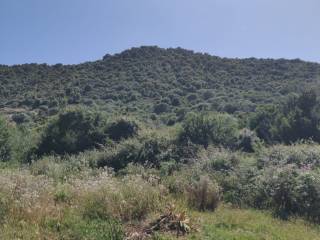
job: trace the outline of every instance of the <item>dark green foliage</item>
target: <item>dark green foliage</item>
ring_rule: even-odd
[[[111,123],[109,127],[107,129],[107,133],[110,138],[115,141],[118,141],[123,139],[127,139],[136,135],[137,135],[138,130],[138,126],[136,122],[128,120],[122,119],[120,119],[116,121]]]
[[[11,108],[17,108],[21,107],[36,110],[42,105],[59,108],[67,104],[84,104],[91,100],[95,102],[100,106],[116,111],[123,106],[136,107],[142,112],[155,112],[164,113],[182,107],[189,111],[197,104],[207,104],[215,110],[226,111],[230,113],[254,111],[256,107],[264,104],[281,102],[289,93],[300,93],[305,87],[318,88],[319,84],[320,69],[319,64],[294,60],[234,59],[221,58],[182,49],[163,49],[156,47],[142,47],[131,49],[115,55],[110,55],[102,60],[75,65],[59,65],[51,66],[44,64],[28,64],[13,66],[0,66],[0,105]],[[162,102],[163,98],[170,100]],[[42,112],[48,114],[53,112]]]
[[[205,113],[197,114],[193,113],[188,115],[186,119],[183,123],[181,132],[179,137],[181,142],[185,142],[190,141],[196,144],[203,145],[206,149],[209,144],[221,145],[227,147],[234,147],[236,143],[237,139],[238,129],[238,125],[236,119],[231,116],[227,114],[215,113]]]
[[[320,117],[319,106],[316,94],[314,91],[305,91],[300,97],[293,96],[287,100],[285,104],[277,107],[273,106],[261,109],[257,112],[251,120],[251,127],[256,130],[259,137],[270,143],[280,142],[289,143],[304,139],[311,139],[318,142],[320,141],[320,130],[319,126],[320,122]]]
[[[154,106],[154,113],[159,114],[164,113],[169,111],[169,105],[166,103],[160,103]]]
[[[266,106],[258,108],[256,112],[253,116],[250,121],[250,125],[251,129],[254,129],[257,133],[258,137],[262,139],[268,143],[272,143],[274,141],[275,135],[274,131],[275,133],[274,119],[276,118],[277,112],[277,108],[273,105],[268,105],[270,106]]]
[[[119,170],[124,168],[130,163],[136,163],[147,166],[152,167],[159,167],[161,163],[167,161],[171,160],[174,156],[170,142],[163,138],[154,136],[153,137],[144,137],[140,139],[133,139],[123,142],[119,144],[113,149],[108,149],[106,153],[102,158],[98,160],[97,165],[98,167],[102,167],[106,166],[114,168],[115,170]]]
[[[28,114],[22,113],[18,113],[13,115],[12,114],[12,119],[16,124],[20,124],[29,122],[31,120],[30,116],[26,115]]]
[[[12,152],[11,151],[10,137],[11,137],[8,123],[6,121],[1,115],[0,118],[0,161],[9,161],[11,157]]]
[[[242,129],[239,134],[238,139],[238,148],[245,152],[255,152],[259,147],[261,144],[259,139],[254,132],[248,129]]]
[[[106,118],[101,114],[95,113],[97,112],[81,109],[72,109],[58,115],[57,117],[50,121],[43,133],[37,150],[37,154],[40,155],[52,153],[63,154],[80,152],[97,146],[105,143],[107,135],[106,134]]]
[[[114,168],[116,171],[125,168],[129,163],[136,162],[139,155],[140,150],[142,146],[139,141],[133,140],[131,141],[121,142],[121,143],[117,145],[114,149],[109,149],[104,156],[100,157],[97,161],[97,167],[104,167],[106,166]]]

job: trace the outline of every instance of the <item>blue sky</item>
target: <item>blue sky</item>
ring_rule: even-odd
[[[224,57],[291,58],[299,58],[304,60],[320,62],[320,0],[315,0],[0,0],[0,64],[45,63],[53,64],[58,63],[70,64],[100,59],[107,53],[117,53],[129,48],[144,45],[157,45],[161,47],[181,47]]]

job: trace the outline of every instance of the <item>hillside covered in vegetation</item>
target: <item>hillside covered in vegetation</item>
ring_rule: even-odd
[[[179,48],[175,49],[164,49],[156,47],[142,47],[130,49],[115,55],[105,55],[102,60],[75,65],[66,65],[58,64],[51,66],[44,64],[28,64],[12,66],[0,66],[0,104],[3,112],[13,114],[27,110],[33,114],[48,115],[55,114],[62,107],[79,103],[88,106],[95,106],[110,111],[132,112],[148,116],[152,114],[168,115],[165,119],[173,121],[181,119],[185,112],[192,110],[209,110],[224,111],[229,113],[240,112],[253,112],[258,105],[281,102],[289,95],[293,93],[301,93],[303,89],[308,88],[319,89],[320,71],[320,65],[299,60],[245,59],[232,59],[216,57]]]
[[[100,61],[69,66],[57,65],[52,66],[32,64],[0,67],[1,94],[0,139],[0,239],[97,240],[157,240],[190,239],[253,240],[315,240],[320,239],[320,105],[319,91],[320,65],[296,60],[225,59],[180,49],[162,49],[155,47],[141,47],[112,56],[107,55]]]

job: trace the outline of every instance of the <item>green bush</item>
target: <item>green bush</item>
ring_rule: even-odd
[[[310,220],[315,222],[319,222],[320,218],[320,203],[319,205],[320,197],[320,189],[319,185],[320,181],[320,175],[315,173],[309,172],[304,173],[299,171],[292,170],[288,170],[284,169],[286,170],[281,171],[277,178],[269,188],[274,188],[271,190],[272,196],[272,202],[274,206],[275,214],[283,218],[287,219],[291,215],[299,215],[305,217]]]
[[[256,130],[259,137],[269,143],[282,142],[288,144],[300,140],[307,139],[305,140],[311,139],[317,142],[320,142],[320,135],[319,122],[320,124],[319,104],[316,93],[315,91],[305,91],[299,96],[290,96],[287,100],[285,104],[278,106],[266,106],[258,109],[249,122],[252,129]]]
[[[140,150],[142,147],[141,143],[136,139],[130,139],[128,140],[120,143],[114,147],[106,151],[103,156],[100,157],[97,161],[97,167],[104,167],[106,166],[111,167],[116,170],[116,171],[124,168],[130,163],[138,162],[137,161],[137,159],[139,155]]]
[[[236,145],[238,130],[238,124],[235,118],[227,114],[215,113],[205,113],[197,114],[193,113],[188,115],[182,126],[182,130],[179,137],[181,142],[191,141],[191,142],[202,145],[206,148],[211,144],[220,145],[227,147],[233,147]]]
[[[265,195],[261,193],[264,189],[259,188],[255,182],[258,171],[256,168],[239,168],[234,170],[226,175],[223,175],[218,181],[223,190],[223,200],[228,203],[230,203],[238,207],[249,207],[247,206],[258,208],[266,208],[265,203],[267,199]]]
[[[299,211],[299,205],[297,192],[295,191],[298,184],[297,179],[298,174],[294,169],[288,168],[284,168],[278,173],[274,179],[267,179],[267,185],[264,186],[267,190],[271,198],[271,202],[274,213],[278,216],[283,219],[287,219],[291,215],[297,214]]]
[[[298,200],[300,207],[300,214],[306,217],[307,219],[317,223],[320,223],[320,174],[317,172],[304,172],[306,173],[301,173],[298,178],[298,182],[299,184],[297,187],[297,193],[299,197]]]
[[[12,151],[10,141],[11,134],[9,129],[9,125],[8,124],[4,118],[0,116],[0,161],[8,161],[11,159]]]
[[[107,122],[105,116],[93,111],[86,110],[79,108],[66,111],[60,114],[52,120],[49,123],[43,133],[37,150],[38,155],[48,154],[52,152],[58,154],[75,153],[83,151],[87,149],[94,148],[100,144],[104,144],[107,138],[106,131]]]
[[[156,104],[154,107],[154,113],[159,114],[166,113],[164,112],[169,112],[170,110],[170,106],[166,103],[158,103],[160,104]]]
[[[161,137],[153,136],[154,137],[148,136],[146,137],[130,139],[126,141],[120,143],[113,148],[108,150],[104,156],[99,159],[97,163],[98,167],[102,167],[106,166],[114,168],[115,170],[119,170],[124,168],[130,163],[136,163],[152,167],[159,167],[162,162],[171,160],[171,157],[173,157],[172,151],[170,143],[167,139]]]
[[[128,120],[122,119],[120,119],[116,121],[111,123],[109,127],[107,129],[107,133],[110,138],[115,141],[120,141],[120,140],[129,138],[134,136],[137,135],[138,130],[138,126],[136,122]]]
[[[30,162],[33,158],[34,153],[36,150],[39,136],[37,132],[29,126],[20,125],[20,126],[15,127],[12,131],[11,141],[12,149],[12,161],[18,163],[26,163]]]
[[[255,152],[261,145],[261,143],[259,139],[254,132],[248,129],[243,129],[239,132],[238,143],[238,148],[245,152]]]
[[[301,216],[311,221],[319,223],[320,221],[319,215],[320,213],[320,184],[320,174],[316,171],[311,171],[307,169],[300,169],[293,164],[284,166],[269,167],[259,171],[253,178],[248,178],[246,183],[242,187],[242,194],[248,205],[258,208],[272,209],[275,216],[277,216],[283,219],[288,219],[292,216]]]
[[[25,113],[15,113],[17,114],[13,114],[11,118],[12,118],[13,121],[17,124],[21,124],[25,123],[30,122],[31,119],[30,116]]]

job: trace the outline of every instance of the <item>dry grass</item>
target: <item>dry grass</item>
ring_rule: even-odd
[[[204,212],[188,209],[188,203],[186,194],[191,194],[193,201],[199,210],[212,209],[216,208],[215,200],[217,196],[218,187],[207,179],[203,178],[191,185],[192,191],[170,195],[168,189],[145,172],[145,175],[141,174],[137,170],[123,177],[117,177],[109,170],[94,172],[90,170],[68,176],[58,181],[54,175],[32,175],[29,170],[0,170],[0,240],[7,240],[17,239],[26,240],[41,239],[54,240],[59,239],[72,240],[93,239],[97,240],[108,239],[120,240],[124,238],[123,229],[129,230],[132,225],[131,233],[135,233],[136,229],[143,228],[149,223],[159,218],[165,211],[165,207],[170,203],[174,202],[177,208],[176,212],[180,223],[185,223],[189,227],[189,218],[184,217],[186,213],[190,218],[191,233],[181,237],[182,239],[265,240],[320,240],[320,228],[301,220],[282,221],[274,218],[270,213],[261,211],[235,209],[222,204],[215,212]],[[176,232],[163,237],[161,228],[151,239],[176,239]],[[171,181],[178,181],[179,186],[185,185],[185,179],[192,175],[187,174],[180,179],[176,176]],[[50,165],[50,173],[55,172],[56,165]],[[62,166],[57,166],[58,170]]]
[[[110,219],[119,219],[124,223],[134,221],[140,221],[146,218],[150,214],[161,210],[166,198],[161,185],[155,185],[145,180],[140,176],[130,176],[122,178],[116,178],[108,171],[103,171],[99,174],[95,176],[86,173],[80,178],[70,178],[61,183],[57,183],[54,180],[42,175],[36,176],[31,175],[29,171],[10,170],[6,171],[4,170],[0,172],[0,211],[2,214],[0,224],[0,239],[6,240],[17,239],[62,239],[73,239],[74,233],[70,233],[68,229],[74,229],[74,231],[81,232],[81,228],[76,226],[77,224],[84,225],[84,221],[95,221],[105,228]],[[95,225],[89,229],[94,235],[99,225]]]

